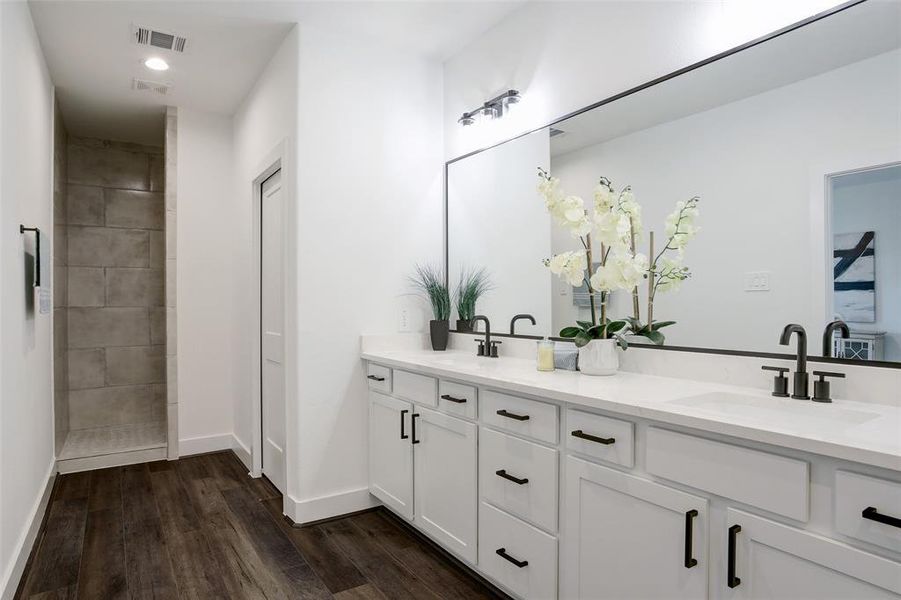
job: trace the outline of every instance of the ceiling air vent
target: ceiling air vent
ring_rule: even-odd
[[[134,40],[136,44],[149,46],[177,52],[184,52],[186,45],[186,38],[173,33],[161,31],[134,25],[133,30]]]
[[[156,93],[162,95],[167,95],[170,88],[170,86],[164,83],[154,82],[152,81],[135,78],[133,80],[132,89],[139,91],[144,91]]]

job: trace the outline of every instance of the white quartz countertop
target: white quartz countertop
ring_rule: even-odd
[[[538,372],[534,360],[504,357],[492,359],[458,351],[434,352],[423,350],[380,350],[363,352],[362,359],[396,368],[413,370],[438,377],[465,381],[490,388],[568,403],[572,405],[650,419],[705,431],[901,471],[901,407],[843,400],[826,403],[777,398],[762,390],[705,382],[624,372],[608,377],[593,377],[570,371]]]

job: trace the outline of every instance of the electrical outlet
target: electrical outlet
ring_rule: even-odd
[[[770,271],[756,271],[754,272],[746,272],[744,277],[745,281],[744,290],[749,292],[754,291],[770,291]]]
[[[403,306],[398,313],[398,332],[410,332],[411,328],[409,308]]]

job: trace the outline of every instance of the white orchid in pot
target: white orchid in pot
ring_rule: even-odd
[[[628,348],[627,335],[643,336],[655,343],[662,344],[664,337],[658,330],[674,322],[653,322],[653,302],[656,292],[674,288],[689,275],[688,269],[681,265],[682,250],[687,242],[699,229],[693,224],[697,213],[698,197],[678,204],[676,212],[667,219],[668,242],[659,254],[654,255],[652,232],[650,236],[650,256],[654,256],[653,263],[636,248],[642,232],[641,209],[628,185],[617,194],[610,180],[602,176],[595,190],[593,209],[590,214],[582,198],[565,194],[560,187],[560,181],[539,167],[539,190],[554,221],[580,241],[582,249],[558,254],[545,262],[552,272],[574,286],[586,285],[589,301],[591,321],[577,321],[575,326],[565,327],[560,331],[560,337],[571,338],[579,349],[580,368],[585,374],[600,375],[614,374],[618,370],[619,362],[615,347]],[[622,319],[609,319],[608,306],[611,293],[619,290],[628,290],[632,292],[633,315]],[[648,325],[641,323],[639,284],[646,280],[649,284],[648,301]],[[593,274],[589,265],[598,265]]]

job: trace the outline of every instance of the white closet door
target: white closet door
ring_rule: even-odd
[[[283,198],[281,190],[281,173],[278,171],[262,183],[261,198],[261,303],[262,391],[262,431],[263,445],[262,472],[282,493],[286,492],[285,477],[285,452],[286,432],[285,425],[284,352],[283,317],[284,313],[283,248]]]

